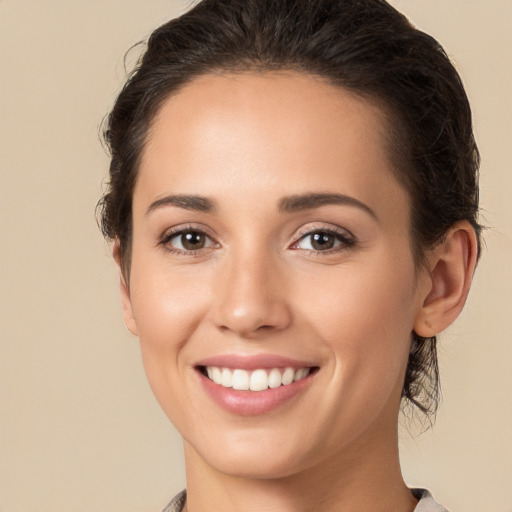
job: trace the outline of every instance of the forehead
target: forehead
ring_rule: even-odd
[[[272,192],[289,195],[313,191],[333,191],[352,195],[366,202],[381,203],[399,200],[404,205],[404,192],[394,177],[386,135],[387,122],[384,113],[378,106],[343,89],[326,83],[320,79],[296,73],[245,73],[219,76],[206,75],[196,80],[165,101],[152,123],[142,157],[135,195],[145,202],[169,193],[194,193],[221,197],[234,191],[241,196],[260,190],[267,196]]]

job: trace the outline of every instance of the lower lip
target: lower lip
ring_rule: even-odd
[[[259,415],[268,413],[284,405],[308,387],[313,376],[311,374],[304,378],[288,385],[261,391],[242,391],[224,387],[215,383],[198,371],[202,386],[215,403],[228,412],[243,416]]]

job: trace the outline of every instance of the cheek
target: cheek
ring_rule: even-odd
[[[170,272],[168,267],[157,264],[150,264],[134,257],[132,266],[131,283],[131,300],[134,318],[138,328],[142,359],[149,383],[157,399],[168,414],[172,410],[179,410],[179,405],[175,403],[180,400],[179,393],[175,396],[169,393],[169,389],[178,389],[177,382],[188,368],[182,363],[183,348],[196,330],[206,311],[209,294],[200,278],[177,272]]]
[[[314,287],[309,287],[308,299],[303,308],[303,314],[333,354],[336,367],[333,371],[342,373],[344,379],[359,379],[363,377],[374,382],[380,379],[388,382],[391,387],[404,370],[407,361],[414,316],[414,267],[410,259],[386,258],[382,255],[371,264],[360,265],[356,264],[337,269],[326,276],[316,276]]]
[[[193,268],[185,272],[173,270],[159,254],[146,256],[134,250],[131,278],[131,300],[134,318],[137,324],[142,346],[148,345],[157,350],[164,350],[168,353],[178,349],[181,344],[185,342],[189,334],[194,330],[201,318],[203,309],[202,305],[206,299],[207,291],[197,271]]]

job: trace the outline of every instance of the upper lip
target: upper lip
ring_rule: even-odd
[[[317,366],[309,361],[303,361],[272,354],[244,355],[226,354],[209,357],[197,362],[196,366],[211,367],[217,367],[250,370],[273,368],[285,368],[290,367],[294,369]]]

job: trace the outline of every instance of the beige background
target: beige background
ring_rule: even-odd
[[[95,224],[94,209],[107,168],[107,159],[98,141],[98,126],[124,79],[123,56],[126,49],[183,8],[185,1],[130,0],[0,0],[0,512],[156,511],[184,485],[180,441],[149,392],[139,359],[137,340],[128,335],[121,318],[115,269]],[[421,27],[436,36],[456,60],[473,103],[477,136],[483,156],[481,184],[487,245],[464,316],[441,339],[441,366],[445,399],[434,430],[413,438],[405,429],[401,436],[404,471],[409,484],[431,487],[437,498],[454,512],[512,512],[512,426],[512,339],[508,324],[512,311],[512,209],[509,203],[512,190],[512,0],[396,0],[392,1]]]

